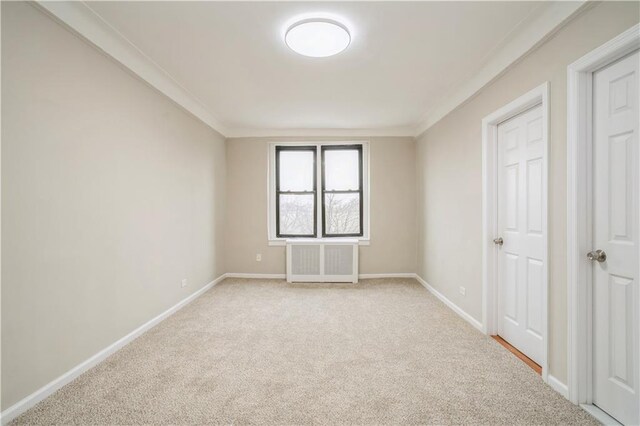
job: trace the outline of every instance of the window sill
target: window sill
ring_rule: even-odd
[[[330,241],[338,242],[357,239],[359,246],[370,246],[370,239],[361,237],[359,238],[310,238],[302,239],[308,241],[312,241],[317,240],[317,242],[332,242]],[[284,238],[280,239],[272,239],[268,241],[268,246],[286,246],[287,239]],[[296,240],[295,238],[291,240]]]

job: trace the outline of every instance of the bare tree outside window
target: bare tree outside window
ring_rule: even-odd
[[[287,235],[311,235],[314,231],[314,199],[315,195],[290,195],[282,194],[280,197],[280,233]]]
[[[340,194],[330,193],[325,195],[325,208],[326,212],[325,221],[327,234],[355,234],[359,233],[360,221],[360,201],[357,194]]]

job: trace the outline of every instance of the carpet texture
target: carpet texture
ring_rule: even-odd
[[[227,279],[204,295],[15,420],[13,424],[258,424],[525,424],[598,424],[594,419],[544,384],[539,376],[500,345],[471,327],[412,279],[362,280],[358,285],[316,284],[288,284],[284,281]]]

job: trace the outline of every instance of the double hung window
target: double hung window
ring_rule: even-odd
[[[275,144],[272,148],[272,165],[274,169],[271,175],[272,198],[271,202],[273,213],[270,228],[270,239],[333,237],[364,237],[366,233],[367,214],[366,207],[366,160],[365,155],[366,147],[363,143],[353,144]]]

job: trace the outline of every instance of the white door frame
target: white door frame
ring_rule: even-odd
[[[547,313],[548,299],[548,163],[549,82],[545,82],[512,102],[484,118],[482,122],[482,146],[483,228],[483,331],[489,335],[496,335],[498,330],[497,281],[497,259],[498,250],[492,239],[497,238],[497,216],[498,208],[497,189],[498,125],[503,122],[533,107],[540,105],[542,109],[543,161],[542,205],[543,211],[542,219],[543,245],[543,264],[542,325],[543,354],[542,369],[542,378],[546,383],[548,372],[548,317]]]
[[[568,299],[567,315],[568,329],[568,383],[569,399],[575,404],[592,404],[592,293],[591,263],[586,259],[586,254],[592,250],[592,220],[591,215],[592,183],[592,77],[594,72],[611,63],[640,48],[640,24],[638,24],[569,65],[567,80],[567,220],[567,277]]]

